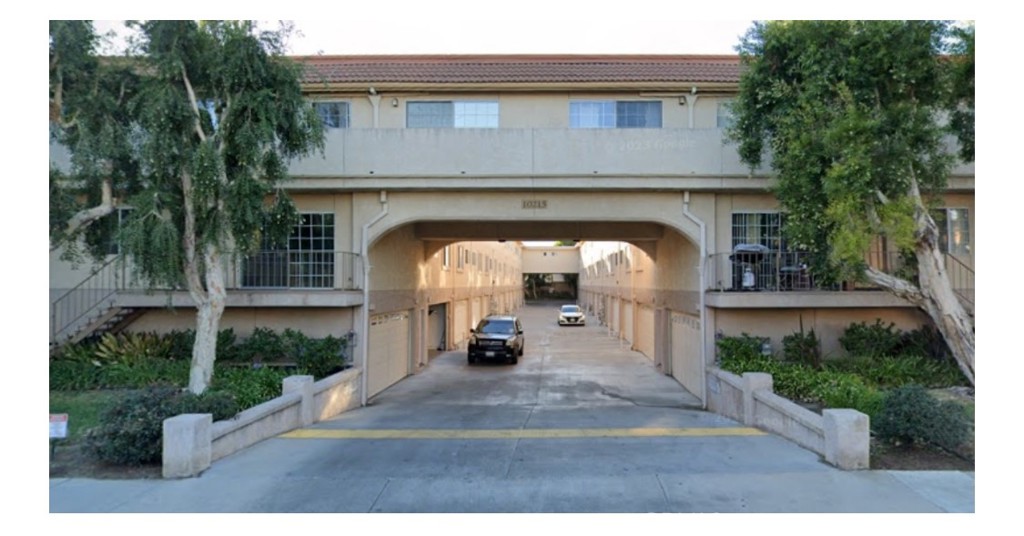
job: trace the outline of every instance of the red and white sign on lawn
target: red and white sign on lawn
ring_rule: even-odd
[[[59,438],[66,438],[67,436],[68,414],[49,414],[50,439]]]

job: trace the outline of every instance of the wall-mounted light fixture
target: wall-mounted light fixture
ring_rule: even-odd
[[[398,107],[399,103],[398,99],[397,98],[393,98],[392,97],[391,102],[392,107]]]

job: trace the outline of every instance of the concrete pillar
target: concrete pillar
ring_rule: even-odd
[[[302,400],[300,410],[301,425],[306,427],[314,423],[315,415],[314,380],[313,376],[307,375],[296,375],[287,377],[282,380],[282,394],[288,394],[294,392],[300,393]]]
[[[182,414],[163,421],[162,462],[162,477],[167,478],[185,478],[197,476],[211,465],[212,447],[212,414]]]
[[[851,409],[827,409],[822,411],[824,434],[824,457],[827,462],[841,469],[849,470],[869,469],[870,436],[869,431],[869,417],[861,412]]]
[[[743,423],[749,426],[754,426],[756,423],[754,393],[758,391],[766,391],[771,392],[773,388],[773,380],[771,374],[763,373],[748,372],[742,374],[743,384]]]

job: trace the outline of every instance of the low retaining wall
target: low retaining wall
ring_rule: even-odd
[[[212,462],[266,439],[335,416],[358,406],[360,402],[360,369],[349,369],[315,382],[312,376],[290,376],[282,381],[282,396],[245,410],[229,420],[213,422],[210,414],[184,414],[165,420],[163,424],[163,478],[180,478],[196,476],[209,467]]]
[[[762,373],[744,373],[742,377],[714,367],[709,367],[706,374],[707,386],[707,405],[709,410],[735,420],[782,436],[823,456],[826,462],[846,470],[867,469],[869,465],[869,421],[867,415],[853,409],[825,409],[820,415],[774,393],[771,374]]]

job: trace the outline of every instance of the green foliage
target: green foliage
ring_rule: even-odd
[[[346,340],[329,336],[325,339],[310,340],[297,357],[296,362],[299,368],[319,379],[339,371],[344,367],[343,356],[343,351],[346,345]]]
[[[953,401],[940,402],[919,385],[907,385],[888,392],[885,396],[882,409],[872,423],[872,427],[876,435],[882,440],[896,445],[917,443],[932,445],[954,453],[970,436],[971,423],[963,406]]]
[[[786,360],[802,363],[816,369],[821,368],[821,361],[820,342],[816,336],[813,329],[805,333],[803,327],[802,316],[800,322],[800,331],[783,337],[782,341],[783,345],[783,355]]]
[[[964,32],[943,21],[832,21],[773,21],[756,23],[743,38],[739,50],[745,66],[738,97],[732,105],[735,120],[728,136],[737,143],[741,159],[753,168],[761,164],[763,152],[770,151],[777,180],[776,194],[787,213],[786,235],[790,242],[803,245],[810,251],[811,267],[819,279],[829,282],[860,277],[864,266],[863,258],[875,236],[884,236],[899,250],[914,244],[917,230],[911,216],[922,201],[914,195],[916,183],[926,195],[943,189],[955,157],[947,152],[943,139],[948,130],[941,117],[952,114],[952,126],[971,149],[960,156],[973,159],[973,27]]]
[[[761,358],[761,352],[762,344],[768,340],[761,337],[752,336],[746,333],[742,333],[739,337],[721,337],[716,340],[719,360],[723,362],[727,361],[742,360],[756,360]]]
[[[195,331],[191,329],[181,331],[175,330],[168,333],[165,337],[169,342],[169,357],[172,359],[179,359],[190,360],[195,340]]]
[[[881,409],[884,394],[877,389],[868,385],[856,374],[841,373],[825,371],[819,373],[816,379],[816,383],[812,389],[812,394],[814,398],[821,401],[826,408],[849,408],[858,410],[873,419]]]
[[[171,347],[170,340],[152,333],[122,333],[118,334],[104,333],[97,344],[94,353],[94,358],[102,363],[129,365],[151,359],[165,359],[169,357]]]
[[[78,258],[78,245],[83,239],[92,255],[99,257],[115,233],[123,255],[130,256],[136,277],[151,288],[183,288],[202,294],[216,287],[208,277],[225,269],[234,252],[246,253],[260,246],[265,233],[277,239],[294,224],[295,207],[280,184],[288,178],[286,160],[323,149],[324,126],[301,92],[302,66],[284,55],[288,31],[261,31],[250,21],[151,20],[135,24],[140,40],[127,58],[100,58],[97,53],[98,38],[88,21],[50,21],[49,90],[53,139],[69,150],[71,165],[66,173],[50,170],[50,241],[70,258]],[[68,228],[72,215],[99,205],[106,188],[117,204],[132,205],[119,227],[96,221],[86,222],[85,228]],[[218,352],[218,356],[230,358],[230,352]]]
[[[218,370],[214,377],[211,387],[211,391],[231,393],[237,403],[239,408],[244,409],[257,405],[281,395],[281,387],[283,379],[288,376],[294,374],[294,371],[268,367],[253,368],[249,367],[226,367]]]
[[[902,332],[896,328],[894,323],[885,326],[880,319],[876,319],[875,324],[869,325],[864,322],[850,324],[839,339],[840,344],[849,355],[858,356],[877,356],[894,355],[899,351],[902,341]]]
[[[184,413],[213,413],[214,421],[229,418],[237,412],[237,407],[228,395],[220,393],[210,393],[197,396],[172,387],[157,387],[140,391],[122,399],[105,411],[101,418],[101,424],[90,433],[88,440],[90,448],[100,460],[117,465],[138,465],[158,463],[162,455],[162,426],[165,419]]]
[[[950,360],[939,361],[922,356],[903,354],[896,356],[864,357],[853,357],[828,361],[825,365],[826,370],[854,373],[870,384],[882,388],[891,388],[909,384],[918,384],[931,388],[949,387],[963,385],[966,381],[958,366]]]
[[[270,328],[257,327],[247,339],[238,344],[236,358],[240,361],[257,363],[282,360],[285,356],[284,345],[280,336]]]

